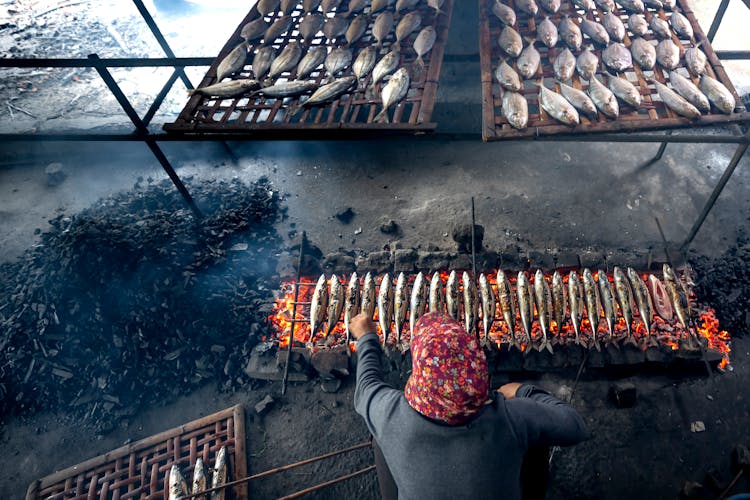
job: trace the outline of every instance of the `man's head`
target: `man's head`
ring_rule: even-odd
[[[412,365],[412,373],[405,387],[405,396],[411,407],[424,416],[453,425],[460,425],[466,422],[483,407],[488,397],[488,371],[485,355],[475,336],[471,335],[457,322],[447,315],[440,313],[430,313],[421,317],[417,323],[411,343]]]

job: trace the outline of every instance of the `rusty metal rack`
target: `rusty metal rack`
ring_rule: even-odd
[[[422,27],[433,26],[438,34],[432,50],[424,57],[424,67],[416,63],[416,53],[411,47],[418,30],[400,42],[400,67],[408,67],[412,79],[409,92],[404,100],[394,108],[391,123],[375,123],[374,118],[382,108],[380,93],[383,82],[371,90],[372,73],[352,93],[347,93],[324,106],[307,108],[296,114],[289,110],[305,101],[298,98],[280,99],[249,95],[223,99],[196,94],[191,97],[176,121],[163,127],[169,133],[195,134],[206,133],[235,133],[244,135],[289,138],[309,132],[330,131],[335,139],[341,130],[413,133],[433,131],[438,125],[431,122],[454,0],[447,0],[441,14],[421,2],[417,8],[423,20]],[[217,67],[226,55],[243,40],[240,34],[244,25],[262,17],[255,5],[230,38],[198,87],[203,87],[216,83]],[[278,51],[300,38],[296,28],[304,15],[300,3],[292,13],[292,27],[283,35],[271,43]],[[350,47],[356,56],[360,50],[376,44],[371,32],[372,21],[365,34]],[[379,49],[378,60],[392,50],[397,42],[393,29]],[[332,45],[327,44],[325,36],[320,32],[304,47],[327,46],[344,46],[344,42],[339,41]],[[325,70],[321,68],[312,72],[309,79],[320,85],[327,83],[328,77]],[[247,64],[239,73],[240,78],[254,78],[251,65]],[[274,12],[264,18],[269,25],[282,16],[283,12]],[[345,2],[333,13],[339,16],[346,11],[349,2]],[[278,81],[293,80],[294,73],[284,72]],[[262,45],[258,43],[250,46],[250,53]],[[353,75],[350,67],[343,76]],[[364,15],[371,15],[366,8]]]
[[[712,47],[709,39],[701,29],[687,0],[677,0],[680,9],[690,22],[695,33],[694,40],[689,41],[681,40],[672,32],[672,39],[679,48],[682,57],[686,48],[700,43],[708,59],[707,74],[722,82],[733,94],[737,103],[734,113],[727,115],[712,111],[696,120],[681,117],[665,106],[647,80],[650,76],[664,84],[668,80],[658,63],[652,71],[644,71],[636,64],[623,74],[639,89],[643,102],[639,109],[622,103],[619,117],[615,119],[607,118],[600,113],[598,118],[592,120],[581,115],[581,124],[574,127],[564,125],[548,115],[540,106],[538,100],[538,76],[533,80],[525,80],[519,92],[527,99],[529,107],[529,122],[527,128],[520,130],[512,128],[500,111],[502,101],[499,84],[494,80],[493,73],[503,54],[497,42],[502,26],[501,21],[490,11],[494,0],[480,0],[480,53],[483,100],[483,121],[482,136],[484,141],[491,141],[561,134],[578,135],[599,132],[615,132],[690,127],[748,121],[750,117]],[[580,16],[600,22],[605,12],[598,8],[585,13],[569,0],[563,0],[559,13],[548,16],[557,23],[565,14],[575,19]],[[540,69],[548,88],[555,83],[552,64],[562,44],[554,48],[538,47],[541,57]],[[536,20],[520,12],[515,29],[524,37],[534,39],[536,31]],[[583,83],[576,71],[571,85],[579,89],[586,89],[589,83]],[[666,19],[663,8],[656,12],[646,9],[645,16],[647,20],[656,15]],[[629,13],[618,6],[617,15],[625,22]],[[649,30],[644,39],[653,40],[656,36]],[[595,48],[594,52],[601,62],[601,49]],[[630,40],[626,32],[624,44],[629,47]],[[515,0],[508,0],[507,4],[514,8]]]
[[[201,457],[206,465],[213,464],[220,448],[225,445],[228,451],[230,480],[247,476],[245,441],[244,412],[241,404],[216,413],[112,451],[33,482],[27,490],[26,500],[76,498],[136,498],[161,499],[167,497],[166,487],[171,466],[178,463],[185,477],[191,477],[196,458]],[[248,499],[247,485],[243,483],[233,488],[232,497],[236,500]]]

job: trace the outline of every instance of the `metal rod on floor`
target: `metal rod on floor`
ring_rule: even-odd
[[[711,195],[707,203],[680,248],[680,252],[684,252],[689,248],[713,207],[735,170],[740,161],[748,148],[748,144],[740,144],[736,150],[734,155]],[[750,131],[743,136],[750,138]]]
[[[296,499],[308,494],[332,485],[351,479],[355,477],[372,471],[376,469],[375,465],[371,465],[371,466],[335,479],[319,484],[280,498],[277,500],[291,500]]]
[[[717,10],[717,12],[707,34],[707,38],[712,43],[717,32],[722,21],[729,4],[729,0],[722,0]]]
[[[297,321],[296,320],[296,316],[297,304],[299,296],[299,286],[297,285],[301,278],[304,253],[306,241],[306,233],[304,230],[301,236],[299,253],[299,257],[297,273],[297,278],[294,287],[294,300],[292,308],[292,323],[290,329],[288,340],[288,344],[282,382],[281,395],[285,395],[287,388],[289,373],[289,365],[290,367],[294,340],[294,332]]]

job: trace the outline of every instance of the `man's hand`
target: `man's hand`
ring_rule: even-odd
[[[376,325],[373,320],[364,313],[360,313],[352,319],[349,325],[350,332],[353,338],[357,340],[364,335],[371,332],[376,332]]]
[[[498,389],[498,392],[503,395],[505,399],[511,399],[515,397],[517,390],[521,387],[522,383],[509,383],[502,386]]]

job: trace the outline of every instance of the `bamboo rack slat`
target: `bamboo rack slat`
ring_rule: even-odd
[[[422,133],[435,130],[437,124],[431,122],[445,47],[447,41],[454,0],[446,0],[439,15],[423,1],[416,8],[422,18],[422,27],[433,26],[437,32],[437,38],[432,50],[424,57],[425,67],[420,69],[415,62],[416,54],[412,46],[419,29],[401,42],[399,67],[407,67],[412,78],[410,90],[405,99],[389,112],[390,123],[374,123],[374,117],[382,108],[380,97],[383,81],[370,90],[372,76],[368,75],[355,91],[344,95],[324,106],[305,108],[293,117],[289,110],[307,98],[280,99],[242,96],[222,99],[197,95],[192,95],[175,122],[163,125],[166,132],[187,134],[234,133],[238,135],[289,138],[304,136],[306,132],[332,131],[331,139],[337,138],[337,131],[348,133]],[[229,39],[199,85],[203,87],[216,83],[216,70],[222,59],[241,42],[240,32],[245,24],[262,17],[254,6]],[[302,15],[302,1],[291,14],[294,19],[290,30],[272,43],[279,53],[290,42],[301,39],[296,29]],[[375,14],[364,36],[351,46],[354,60],[362,49],[375,44],[371,29]],[[378,61],[395,46],[395,27],[405,12],[396,13],[394,27],[378,52]],[[235,78],[253,78],[251,62],[255,50],[263,45],[259,40],[250,43],[248,62]],[[332,47],[347,45],[341,37],[331,44],[320,31],[304,49],[320,45]],[[322,66],[306,78],[320,84],[327,82],[328,76]],[[349,9],[347,0],[329,16],[341,15]],[[281,11],[264,16],[269,25],[281,16]],[[279,81],[294,80],[294,70],[281,74]],[[350,67],[337,77],[353,75]],[[368,7],[363,13],[370,15]]]
[[[244,411],[241,404],[219,412],[127,445],[35,481],[28,487],[26,500],[46,499],[50,500],[63,499],[117,498],[124,500],[133,498],[162,500],[167,497],[166,480],[173,463],[178,464],[184,477],[190,483],[196,459],[201,456],[207,468],[213,465],[219,449],[224,445],[228,449],[230,480],[247,476],[245,441]],[[238,500],[248,500],[247,484],[235,486],[228,498]]]
[[[501,21],[490,11],[494,0],[480,0],[480,51],[483,112],[482,136],[484,141],[525,138],[547,135],[568,134],[575,135],[604,132],[630,131],[692,127],[750,121],[750,113],[742,106],[742,102],[705,34],[700,27],[688,0],[678,0],[679,9],[689,20],[695,32],[692,40],[681,40],[672,32],[672,39],[679,48],[682,58],[686,48],[700,44],[708,59],[707,74],[722,82],[734,95],[737,106],[731,115],[721,114],[714,110],[696,120],[689,120],[678,115],[664,105],[659,98],[652,84],[647,83],[647,78],[653,78],[663,83],[668,83],[668,77],[657,63],[653,71],[644,71],[634,63],[632,68],[622,74],[639,89],[643,102],[640,108],[636,109],[620,101],[620,116],[616,119],[607,118],[601,112],[594,121],[582,116],[580,125],[573,127],[564,125],[547,115],[539,106],[537,84],[543,75],[546,87],[559,92],[559,85],[555,82],[552,62],[564,45],[561,40],[553,50],[536,44],[541,56],[541,76],[538,72],[534,80],[524,80],[520,93],[529,101],[529,121],[526,129],[518,130],[512,128],[502,114],[500,88],[493,75],[495,69],[504,55],[497,42],[502,26]],[[557,25],[566,14],[576,20],[581,17],[600,22],[605,12],[598,8],[586,13],[574,5],[571,0],[562,0],[562,6],[557,14],[547,14],[540,8],[537,20],[547,15]],[[524,37],[535,38],[535,21],[526,14],[516,11],[518,19],[515,28]],[[657,11],[647,8],[644,16],[647,20],[656,15],[666,20],[670,16],[662,9]],[[576,70],[572,82],[574,87],[584,90],[588,89],[588,82],[581,79]],[[618,5],[616,12],[625,24],[629,14]],[[629,32],[626,28],[624,45],[629,48],[630,44]],[[649,30],[644,39],[653,40],[656,36]],[[594,46],[594,51],[601,62],[601,49]],[[515,0],[506,0],[506,4],[515,9]],[[584,34],[584,47],[591,41]],[[515,61],[508,57],[507,62],[512,65]],[[573,51],[576,58],[581,51]],[[600,80],[603,63],[600,63]],[[692,78],[696,85],[699,80]]]

